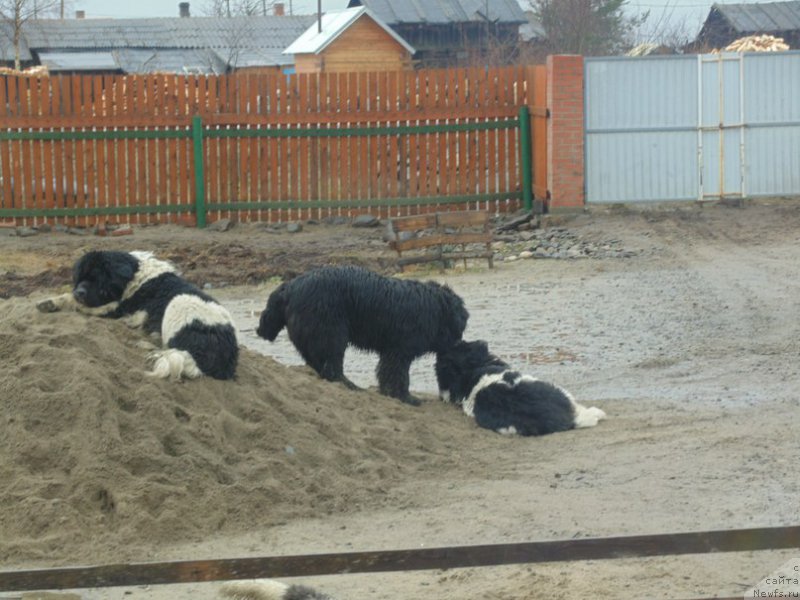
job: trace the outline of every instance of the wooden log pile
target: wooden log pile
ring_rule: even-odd
[[[783,38],[776,37],[771,35],[763,34],[765,35],[753,35],[740,38],[736,40],[723,49],[727,52],[768,52],[785,51],[790,49],[789,45],[785,43]]]

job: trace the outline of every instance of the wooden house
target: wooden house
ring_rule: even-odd
[[[299,73],[377,71],[394,71],[411,69],[414,50],[409,44],[370,10],[362,6],[325,14],[293,42],[283,53],[294,57],[295,70]]]
[[[747,36],[766,34],[781,38],[793,49],[800,49],[800,0],[794,0],[783,2],[754,3],[744,4],[713,4],[707,17],[692,47],[701,51],[725,47],[737,39]]]
[[[529,21],[517,0],[408,0],[390,2],[386,0],[349,0],[349,7],[365,6],[416,49],[415,61],[426,67],[441,67],[476,64],[503,64],[514,60],[519,48],[521,26],[526,25]]]

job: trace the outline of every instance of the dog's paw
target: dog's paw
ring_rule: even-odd
[[[410,395],[400,398],[401,402],[413,406],[421,406],[422,402],[421,400],[409,394]]]
[[[53,298],[41,301],[36,304],[36,308],[41,312],[46,313],[52,313],[61,310]]]
[[[134,343],[134,347],[151,352],[155,351],[160,347],[155,344],[145,339],[140,339],[142,340],[138,340]],[[151,362],[155,362],[154,358]]]
[[[67,293],[40,301],[36,304],[36,308],[41,312],[46,313],[51,313],[60,311],[66,308],[73,307],[75,304],[72,295]]]

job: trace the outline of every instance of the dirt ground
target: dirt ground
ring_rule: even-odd
[[[431,358],[413,365],[411,388],[428,400],[416,409],[376,395],[322,382],[302,366],[283,333],[273,345],[257,339],[252,329],[277,278],[326,262],[355,262],[386,272],[394,271],[392,254],[381,239],[382,230],[315,224],[296,234],[243,225],[224,233],[152,226],[119,238],[81,237],[58,233],[19,238],[0,233],[0,307],[0,355],[6,368],[0,377],[4,430],[0,445],[0,568],[273,555],[549,540],[798,524],[800,509],[800,438],[794,433],[800,412],[800,200],[776,199],[732,205],[611,206],[544,220],[598,246],[621,245],[625,257],[530,259],[446,271],[420,270],[409,275],[445,281],[464,298],[471,315],[465,338],[486,338],[492,350],[520,369],[565,386],[581,402],[603,408],[610,417],[596,428],[536,438],[508,438],[477,428],[464,415],[436,400]],[[245,347],[237,382],[155,382],[141,377],[145,357],[124,325],[72,315],[40,315],[32,303],[67,286],[70,263],[87,248],[154,249],[232,309]],[[690,598],[739,595],[789,559],[800,556],[800,550],[582,562],[390,574],[317,577],[303,580],[343,600],[509,600],[540,598]],[[217,598],[218,584],[75,590],[85,600]],[[353,354],[344,369],[359,385],[374,386],[374,357]],[[515,253],[529,245],[514,236],[498,252]]]

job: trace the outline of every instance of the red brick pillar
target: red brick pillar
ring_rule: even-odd
[[[547,130],[548,156],[547,168],[548,178],[547,185],[550,195],[548,206],[550,211],[567,210],[583,207],[585,203],[584,180],[584,84],[583,57],[574,55],[552,55],[547,57],[547,105],[550,114]]]

